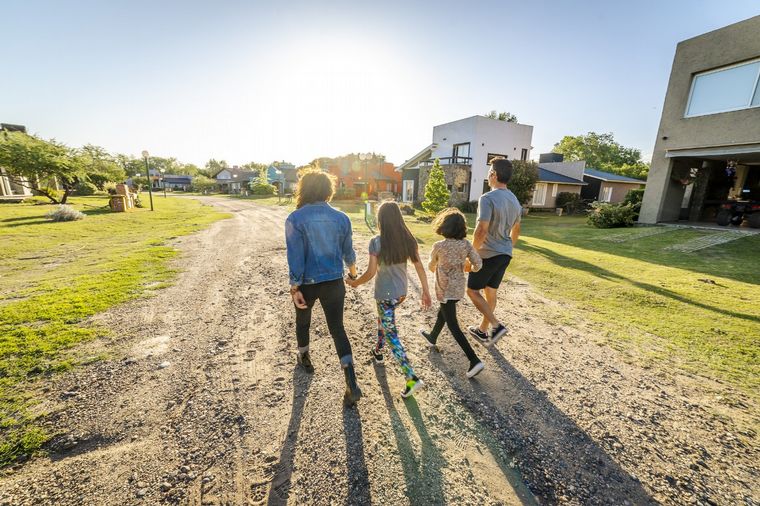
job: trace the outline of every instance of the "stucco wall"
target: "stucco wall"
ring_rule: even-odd
[[[671,180],[672,159],[666,157],[666,151],[670,150],[724,146],[760,143],[760,108],[755,108],[688,118],[684,117],[694,74],[755,58],[760,56],[760,15],[747,20],[680,42],[676,49],[659,127],[640,218],[642,223],[653,223],[678,219],[684,188],[680,183]]]
[[[625,197],[630,190],[640,188],[644,185],[639,184],[623,183],[605,182],[603,181],[601,185],[600,192],[597,198],[600,200],[606,187],[612,188],[612,194],[609,203],[617,203],[622,202]]]
[[[573,193],[580,194],[581,189],[581,185],[573,185],[553,183],[547,183],[547,191],[544,205],[541,206],[532,204],[532,198],[531,198],[529,207],[534,208],[555,208],[557,196],[560,193]],[[554,188],[556,185],[556,192]]]

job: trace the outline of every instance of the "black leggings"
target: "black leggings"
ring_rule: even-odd
[[[350,357],[352,353],[351,346],[346,334],[343,321],[345,290],[343,278],[335,280],[308,285],[302,285],[300,289],[305,299],[308,309],[302,309],[296,308],[296,333],[299,349],[309,346],[309,332],[313,305],[319,300],[326,318],[328,329],[334,341],[335,347],[339,357],[345,361],[344,357]]]
[[[480,361],[461,329],[459,325],[456,313],[456,306],[457,300],[451,300],[441,303],[436,322],[430,334],[431,342],[436,342],[445,322],[449,330],[469,360],[471,365],[473,365]]]

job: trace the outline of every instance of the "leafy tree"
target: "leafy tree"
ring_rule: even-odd
[[[47,141],[19,132],[5,132],[0,135],[0,164],[7,169],[8,177],[15,183],[33,190],[49,199],[53,204],[65,204],[68,197],[84,174],[81,167],[71,149],[54,141]],[[56,179],[64,189],[63,196],[59,198],[57,194],[46,187],[46,182]]]
[[[566,136],[559,142],[554,145],[553,151],[564,155],[565,160],[570,161],[585,160],[587,167],[593,168],[640,179],[646,179],[649,169],[649,165],[641,160],[641,153],[638,149],[624,147],[615,141],[612,133],[599,134],[595,132],[590,132],[586,135],[572,136]]]
[[[125,170],[120,166],[115,157],[108,153],[104,148],[88,144],[82,148],[75,151],[75,155],[78,164],[84,173],[86,180],[95,185],[99,190],[103,190],[106,182],[119,182],[124,180],[126,176]],[[80,195],[84,194],[81,188],[77,191]]]
[[[444,173],[440,165],[440,161],[436,158],[433,166],[430,172],[425,188],[425,199],[422,203],[423,209],[429,213],[436,214],[448,207],[450,196],[451,196],[446,184]]]
[[[531,161],[526,161],[512,160],[513,169],[513,173],[511,178],[507,185],[508,187],[515,195],[521,204],[526,205],[532,197],[536,182],[538,181],[538,163]]]
[[[515,115],[509,112],[503,112],[497,113],[497,110],[493,110],[484,116],[491,119],[495,119],[501,121],[517,123],[518,119]]]
[[[201,169],[195,165],[191,163],[183,164],[179,163],[175,173],[175,174],[182,175],[189,175],[194,177],[200,173]]]
[[[267,169],[269,165],[261,163],[255,162],[250,162],[241,166],[243,167],[241,168],[251,171],[258,171],[265,170]],[[277,163],[276,161],[275,164]]]
[[[207,177],[199,174],[193,177],[192,183],[192,187],[193,191],[204,193],[215,189],[216,185],[216,180]]]
[[[214,159],[210,159],[205,165],[206,173],[207,176],[212,177],[222,170],[228,166],[227,162],[223,160],[218,161]]]

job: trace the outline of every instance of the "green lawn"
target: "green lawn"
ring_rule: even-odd
[[[196,231],[226,216],[192,199],[154,197],[155,213],[143,208],[130,213],[112,213],[105,207],[108,198],[101,196],[71,198],[73,206],[88,215],[83,221],[52,223],[43,216],[54,207],[48,205],[0,204],[0,277],[4,281],[0,287],[0,436],[0,465],[7,463],[17,455],[34,451],[46,437],[33,423],[29,408],[35,402],[23,389],[36,379],[75,365],[64,351],[78,342],[105,334],[105,329],[80,324],[84,319],[109,307],[144,294],[146,290],[165,285],[173,275],[167,264],[177,251],[165,244],[169,239]]]
[[[760,397],[760,236],[756,235],[691,253],[672,251],[667,247],[719,232],[691,229],[672,229],[660,234],[636,238],[644,230],[640,227],[625,229],[596,229],[587,225],[583,216],[556,216],[548,213],[530,215],[524,219],[515,259],[508,272],[527,281],[547,297],[566,304],[569,309],[558,317],[563,321],[584,320],[592,323],[609,345],[630,355],[631,360],[652,360],[693,373],[728,382],[756,400]],[[438,239],[430,225],[408,216],[407,222],[425,252]],[[337,202],[334,204],[348,213],[358,234],[368,235],[361,204]],[[469,226],[474,227],[474,215],[468,214]]]

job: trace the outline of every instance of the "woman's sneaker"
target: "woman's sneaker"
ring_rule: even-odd
[[[384,359],[383,352],[382,354],[382,349],[378,350],[377,348],[372,348],[371,350],[371,354],[375,361],[379,363],[383,363]]]
[[[467,378],[471,379],[481,372],[484,368],[484,364],[480,361],[470,367],[466,374]]]
[[[437,350],[437,346],[435,341],[432,340],[430,333],[429,333],[422,329],[420,329],[419,332],[426,340],[430,349],[433,350]]]
[[[468,332],[475,338],[477,342],[484,346],[488,344],[489,339],[489,335],[485,332],[481,330],[478,326],[468,326]]]
[[[415,391],[422,387],[424,385],[423,381],[415,376],[414,376],[406,382],[405,388],[401,394],[402,398],[407,398],[413,395]]]

